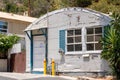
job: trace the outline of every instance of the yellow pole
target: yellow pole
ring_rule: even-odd
[[[56,75],[55,74],[55,62],[53,58],[52,60],[52,76]]]
[[[47,71],[46,68],[47,70],[46,65],[46,59],[44,59],[44,74],[45,76]]]

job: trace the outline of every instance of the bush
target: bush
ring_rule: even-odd
[[[8,53],[7,55],[8,51],[8,49],[12,47],[16,42],[17,44],[17,42],[20,38],[18,36],[14,35],[10,35],[10,36],[2,34],[0,34],[0,58],[7,58]]]

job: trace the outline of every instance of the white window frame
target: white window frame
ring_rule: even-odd
[[[66,30],[65,35],[66,40],[65,38],[66,42],[65,40],[66,43],[65,44],[65,51],[66,53],[64,54],[87,54],[100,53],[103,51],[101,50],[87,50],[87,44],[85,43],[89,43],[87,41],[87,28],[94,28],[101,27],[102,29],[102,33],[101,33],[103,37],[103,28],[104,30],[103,26],[99,25],[95,25],[95,26],[84,27],[84,26],[81,28],[74,28],[77,29],[81,29],[81,38],[82,50],[80,51],[69,51],[71,52],[67,51],[67,31],[69,30],[73,30],[75,29],[70,29]],[[96,42],[97,42],[97,41],[96,40]],[[94,43],[94,42],[93,41],[93,43]]]
[[[64,54],[77,54],[82,53],[82,49],[81,51],[68,51],[67,49],[67,45],[70,44],[74,44],[72,45],[77,44],[81,44],[82,46],[82,28],[76,28],[74,29],[67,29],[65,32],[65,39],[66,37],[65,41],[66,39],[65,43],[66,41],[65,46],[65,50],[66,48],[65,52],[67,52]],[[76,30],[79,29],[81,30],[81,36],[80,34],[81,38],[81,42],[79,43],[67,43],[67,38],[68,38],[67,34],[68,30]],[[73,36],[76,37],[78,35],[74,36],[76,35]]]
[[[92,28],[94,30],[93,33],[94,34],[89,34],[89,36],[93,36],[94,40],[95,40],[95,35],[102,35],[103,31],[102,29],[102,33],[96,34],[95,33],[95,28],[100,28],[104,29],[100,26],[95,27],[97,26],[94,27],[86,27],[86,51],[102,51],[100,50],[95,50],[95,43],[98,43],[98,41],[96,41],[87,42],[87,28]],[[91,44],[89,43],[94,44],[94,50],[87,50],[87,44]]]

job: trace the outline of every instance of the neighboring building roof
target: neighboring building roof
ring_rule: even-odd
[[[27,22],[31,22],[30,23],[37,19],[37,18],[25,16],[14,14],[12,13],[0,12],[0,18],[8,19],[21,21]]]
[[[43,22],[41,21],[46,18],[46,20],[49,16],[59,13],[70,10],[73,10],[78,12],[83,11],[84,12],[88,12],[97,16],[99,17],[103,16],[102,17],[104,16],[104,19],[108,20],[112,19],[109,17],[109,15],[95,11],[95,10],[88,9],[77,7],[73,7],[71,8],[72,7],[66,8],[65,8],[58,10],[53,11],[46,14],[42,16],[38,19],[36,20],[25,29],[25,31],[38,29],[43,28],[47,28],[48,26],[48,21],[47,20]]]

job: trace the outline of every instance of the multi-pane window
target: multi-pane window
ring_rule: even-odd
[[[82,51],[82,47],[81,38],[81,29],[75,29],[73,30],[67,30],[67,50],[68,52],[73,51]]]
[[[86,33],[87,40],[86,45],[87,51],[92,50],[101,50],[102,48],[101,44],[99,42],[102,36],[102,27],[98,27],[96,28],[86,28],[87,30],[87,35]]]
[[[8,26],[7,22],[0,21],[0,33],[7,33],[7,24]]]

